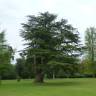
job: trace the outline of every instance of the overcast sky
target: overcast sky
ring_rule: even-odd
[[[40,12],[50,11],[48,12],[53,13],[54,13],[58,15],[59,18],[63,18],[67,19],[69,23],[73,25],[73,27],[78,28],[78,30],[80,33],[81,40],[84,41],[84,32],[86,28],[92,26],[96,27],[96,0],[0,0],[0,24],[1,30],[4,29],[6,30],[6,37],[9,44],[18,50],[20,50],[24,47],[22,47],[23,41],[22,43],[22,38],[19,36],[21,27],[20,23],[22,23],[26,20],[26,16],[29,15],[36,15]]]

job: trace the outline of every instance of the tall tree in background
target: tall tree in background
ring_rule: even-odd
[[[45,66],[48,64],[53,66],[54,65],[64,65],[65,63],[72,64],[76,63],[76,58],[78,55],[80,51],[79,44],[79,38],[77,30],[74,28],[69,24],[67,24],[67,20],[63,19],[62,19],[58,21],[56,20],[57,16],[53,14],[51,14],[47,12],[43,13],[41,13],[37,16],[33,16],[33,15],[28,16],[28,20],[27,23],[23,23],[22,26],[23,27],[21,32],[21,36],[25,39],[27,47],[24,51],[25,55],[28,62],[33,65],[33,69],[35,73],[35,81],[38,82],[43,82],[44,76],[44,71],[45,71],[47,67]]]
[[[29,64],[26,64],[26,59],[21,52],[20,57],[21,58],[16,59],[16,66],[15,64],[16,68],[16,72],[18,77],[21,78],[25,78],[23,79],[27,78],[31,78],[32,76],[32,72],[29,72],[33,70],[29,70],[33,67],[32,66],[30,63],[29,61],[29,63],[27,62]],[[30,65],[31,65],[31,66],[27,66]]]
[[[87,50],[86,51],[86,55],[87,59],[90,63],[90,68],[94,75],[95,73],[96,67],[95,63],[96,59],[96,28],[92,27],[88,28],[87,29],[85,35],[85,45]]]
[[[0,77],[1,79],[3,75],[4,76],[6,72],[6,75],[8,71],[11,63],[11,58],[13,58],[13,51],[12,47],[6,44],[5,36],[5,32],[1,32],[0,35]]]

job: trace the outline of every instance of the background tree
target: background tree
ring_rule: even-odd
[[[10,77],[11,78],[11,76],[10,75],[13,75],[11,74],[13,69],[10,68],[13,68],[11,64],[11,58],[13,58],[13,50],[12,47],[6,44],[6,40],[5,40],[5,32],[4,31],[0,33],[0,78],[4,79],[4,78],[7,78],[8,79]],[[12,70],[10,71],[10,69]],[[11,72],[9,73],[9,72]]]
[[[33,77],[32,70],[32,66],[29,61],[29,64],[28,62],[22,53],[20,53],[20,55],[21,57],[17,59],[16,58],[16,62],[15,69],[16,67],[17,79],[19,77],[24,79],[28,78],[32,78]],[[27,65],[26,63],[27,61]]]
[[[23,29],[22,27],[21,35],[24,39],[26,42],[27,47],[24,51],[25,55],[27,61],[31,61],[30,62],[31,65],[32,63],[35,76],[35,81],[38,82],[43,82],[44,77],[44,73],[46,70],[48,64],[53,64],[51,65],[58,64],[56,65],[60,64],[65,65],[63,64],[67,63],[71,65],[76,63],[76,58],[79,54],[80,52],[80,48],[78,42],[79,44],[79,34],[75,28],[74,28],[69,24],[67,24],[67,20],[63,19],[62,19],[58,21],[56,20],[57,16],[53,14],[51,14],[47,12],[44,13],[40,13],[38,16],[34,16],[32,15],[28,16],[28,20],[27,22],[22,24]],[[49,63],[49,62],[53,62],[54,63]]]
[[[87,59],[91,64],[90,65],[90,69],[93,73],[94,75],[96,72],[96,63],[95,65],[96,57],[96,28],[92,27],[88,28],[87,27],[85,34],[85,39],[86,53],[85,54]],[[88,67],[88,66],[87,65],[87,67]]]

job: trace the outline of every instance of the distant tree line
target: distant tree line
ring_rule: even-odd
[[[96,45],[96,29],[93,27],[88,28],[85,33],[85,45],[81,45],[81,43],[78,30],[75,28],[70,24],[69,25],[66,19],[57,20],[57,15],[53,14],[48,13],[50,12],[44,12],[46,13],[41,13],[37,16],[32,15],[28,16],[28,18],[27,22],[23,23],[22,24],[22,29],[20,33],[20,36],[26,41],[25,46],[26,44],[26,48],[24,50],[20,51],[20,58],[16,58],[16,65],[12,64],[12,60],[14,59],[14,49],[6,43],[5,36],[5,32],[1,32],[0,35],[0,78],[3,79],[14,79],[19,78],[26,79],[35,78],[35,82],[43,82],[45,77],[46,78],[66,78],[85,77],[95,77],[96,73],[96,53],[95,49]]]

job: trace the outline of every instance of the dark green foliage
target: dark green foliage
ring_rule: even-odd
[[[13,54],[14,54],[12,47],[6,44],[5,35],[4,31],[3,33],[2,31],[0,34],[0,78],[3,79],[11,79],[15,78],[15,70],[13,66],[12,64],[11,66],[11,61],[13,58]],[[11,58],[12,58],[12,59],[11,59]]]
[[[21,77],[19,76],[17,76],[17,82],[20,82],[21,81]]]
[[[28,60],[26,60],[24,56],[21,56],[21,58],[19,58],[15,61],[17,61],[15,66],[17,75],[17,80],[18,78],[19,77],[24,79],[28,78],[32,78],[33,77],[32,70],[32,66]],[[27,65],[26,63],[27,61]],[[29,63],[28,64],[28,62],[29,62]]]
[[[95,76],[96,72],[95,69],[96,71],[96,63],[95,65],[96,57],[96,28],[92,27],[88,28],[87,28],[85,32],[85,49],[86,47],[85,54],[85,61],[87,62],[87,66],[86,67],[88,68],[91,73],[92,75],[92,72]],[[84,64],[86,65],[86,63]]]
[[[52,64],[53,68],[55,65],[61,65],[63,66],[67,64],[70,65],[76,64],[77,58],[80,54],[81,49],[79,45],[79,36],[78,31],[69,24],[68,25],[67,20],[63,19],[59,20],[58,22],[57,18],[56,20],[57,16],[53,14],[48,13],[50,12],[46,12],[44,13],[40,13],[40,15],[36,16],[31,16],[33,15],[28,16],[28,20],[27,22],[22,24],[23,29],[22,27],[21,35],[24,39],[26,42],[27,47],[26,48],[24,51],[25,56],[27,61],[28,61],[28,64],[31,64],[33,68],[36,78],[35,76],[35,80],[38,82],[43,82],[44,72],[46,71],[47,67],[47,66],[50,62],[50,67]]]

